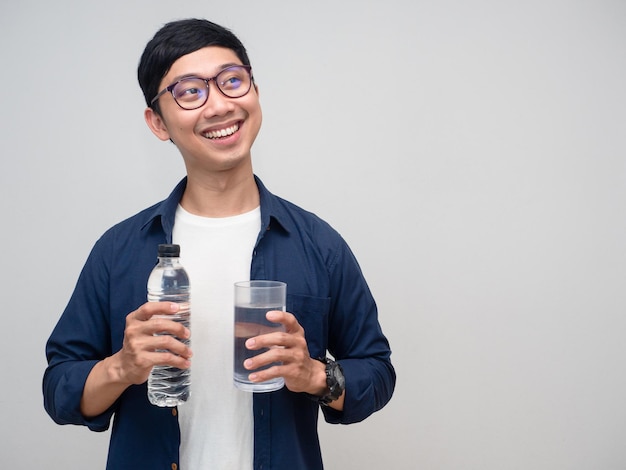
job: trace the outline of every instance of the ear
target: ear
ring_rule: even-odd
[[[160,140],[165,141],[170,140],[169,132],[165,123],[162,117],[151,108],[147,107],[144,112],[144,117],[147,124],[150,129]]]

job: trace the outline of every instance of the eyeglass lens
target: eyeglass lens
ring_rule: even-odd
[[[191,77],[180,80],[172,89],[172,95],[179,105],[184,108],[191,109],[202,106],[208,97],[209,87],[208,80],[195,77]],[[237,98],[243,96],[249,91],[251,84],[250,74],[246,68],[234,66],[223,70],[213,79],[221,92],[226,96],[232,98]]]

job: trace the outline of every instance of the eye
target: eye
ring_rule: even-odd
[[[178,100],[189,102],[195,101],[204,98],[206,91],[206,85],[204,81],[197,79],[182,80],[173,88],[174,97]]]
[[[222,88],[230,90],[239,88],[240,87],[242,83],[242,78],[239,76],[235,75],[227,77],[225,80],[224,79],[221,83]]]
[[[243,86],[245,87],[249,80],[249,75],[246,69],[242,67],[235,66],[223,70],[218,76],[217,82],[219,87],[225,92],[234,91]]]

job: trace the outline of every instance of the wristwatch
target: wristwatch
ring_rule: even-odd
[[[324,357],[325,358],[315,358],[326,365],[326,381],[329,391],[329,393],[320,397],[314,397],[319,404],[326,406],[333,401],[337,400],[342,394],[345,389],[345,379],[341,365],[334,361]]]

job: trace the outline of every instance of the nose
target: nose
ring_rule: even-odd
[[[203,113],[206,117],[215,116],[222,116],[234,110],[234,106],[233,99],[225,96],[218,88],[214,81],[210,81],[208,85],[209,89],[208,98],[202,109],[203,109]]]

